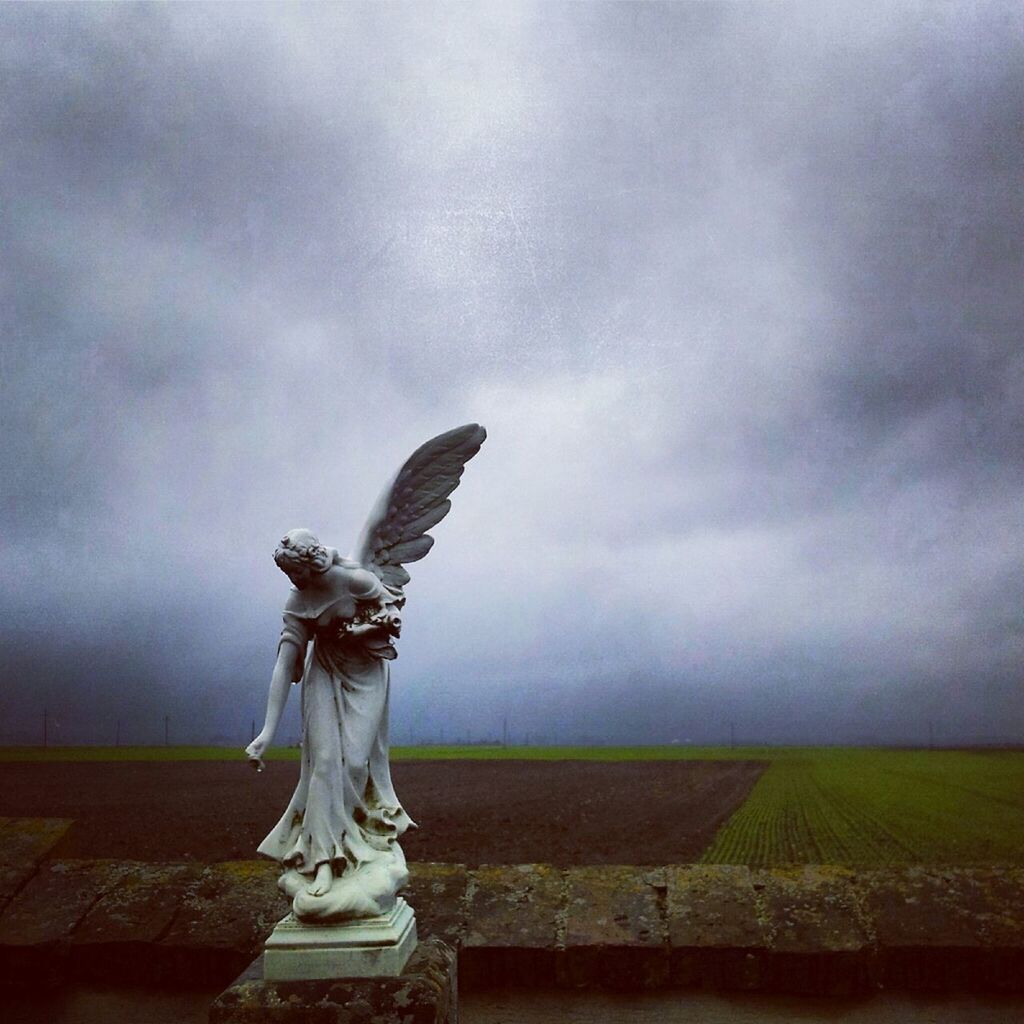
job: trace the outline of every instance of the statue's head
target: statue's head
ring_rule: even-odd
[[[296,529],[290,531],[282,538],[274,552],[274,559],[279,568],[288,575],[292,582],[298,589],[302,589],[316,576],[325,572],[331,567],[333,560],[331,551],[322,545],[314,534],[306,529]]]

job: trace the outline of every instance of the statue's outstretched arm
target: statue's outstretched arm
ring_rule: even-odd
[[[297,660],[301,655],[298,647],[292,643],[285,642],[280,645],[269,688],[265,721],[263,729],[245,749],[246,754],[257,769],[261,771],[263,764],[263,755],[271,744],[287,700],[288,693],[297,668]]]

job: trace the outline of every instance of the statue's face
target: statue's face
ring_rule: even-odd
[[[313,567],[307,564],[292,565],[283,570],[297,589],[304,589],[317,574]]]

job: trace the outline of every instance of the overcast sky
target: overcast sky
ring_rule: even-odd
[[[3,644],[0,740],[37,740],[44,705],[57,741],[112,741],[117,718],[128,741],[173,740],[243,742],[263,709],[288,583],[270,559],[278,537],[301,525],[347,552],[383,480],[425,438],[464,421],[483,422],[490,438],[468,469],[430,557],[413,567],[399,660],[393,664],[393,733],[400,739],[499,735],[506,715],[514,736],[649,742],[741,740],[926,742],[929,720],[939,740],[1024,737],[1022,219],[1024,11],[1018,3],[814,4],[181,5],[4,5],[0,10],[0,261],[2,356],[0,616]],[[280,739],[298,734],[296,698]]]

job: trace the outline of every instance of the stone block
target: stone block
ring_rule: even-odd
[[[558,982],[573,987],[603,987],[637,990],[667,985],[669,972],[669,949],[667,936],[665,871],[659,868],[600,866],[567,869],[565,877],[566,903],[564,934],[564,952],[557,962]]]
[[[303,923],[291,913],[275,927],[264,946],[264,979],[269,980],[315,980],[329,978],[399,976],[417,944],[417,932],[414,911],[400,896],[390,912],[370,918],[362,918],[336,923]]]
[[[209,1024],[458,1024],[458,1008],[456,954],[452,948],[435,937],[421,942],[398,977],[307,981],[268,981],[263,978],[262,957],[258,958],[243,975],[214,1001],[209,1012]]]
[[[464,984],[470,988],[508,985],[553,986],[556,982],[556,961],[559,944],[559,922],[564,909],[564,886],[561,872],[547,864],[486,866],[470,871],[467,892],[467,927],[460,960],[460,971]]]
[[[124,865],[111,861],[85,861],[68,860],[47,862],[10,902],[0,917],[0,984],[16,985],[39,984],[57,984],[65,980],[69,942],[73,931],[86,916],[93,905],[110,889],[119,883],[125,872]]]
[[[36,872],[44,859],[53,855],[73,824],[72,819],[60,818],[18,818],[0,817],[0,912],[21,888]]]
[[[171,925],[161,940],[157,951],[167,978],[181,984],[215,985],[237,974],[260,953],[263,941],[289,910],[287,901],[277,887],[278,865],[270,860],[223,862],[206,867],[195,885],[186,895]]]
[[[768,929],[770,948],[763,985],[768,990],[793,993],[827,995],[847,995],[865,991],[872,987],[874,950],[858,902],[858,893],[854,886],[854,873],[841,867],[804,866],[753,872],[752,881]]]
[[[1024,873],[1019,869],[908,868],[862,872],[858,881],[864,907],[876,937],[882,982],[887,986],[913,990],[937,991],[1024,990]]]
[[[984,967],[976,974],[974,988],[989,991],[1024,992],[1024,868],[993,868],[976,870],[973,875],[984,897],[977,902],[977,912],[983,941]]]
[[[179,909],[196,888],[203,870],[200,865],[127,862],[119,879],[92,907],[73,933],[68,967],[70,976],[79,982],[120,983],[156,983],[176,980],[166,975],[165,949],[158,944],[171,925]]]
[[[468,873],[465,865],[442,863],[413,863],[409,865],[410,880],[403,894],[416,914],[418,931],[421,937],[433,936],[441,939],[457,950],[461,945],[466,933],[466,895],[468,883]]]
[[[666,868],[667,896],[667,926],[670,949],[670,983],[679,986],[697,986],[717,990],[745,990],[759,988],[768,951],[768,930],[758,911],[758,902],[749,867],[729,865],[687,865]]]

